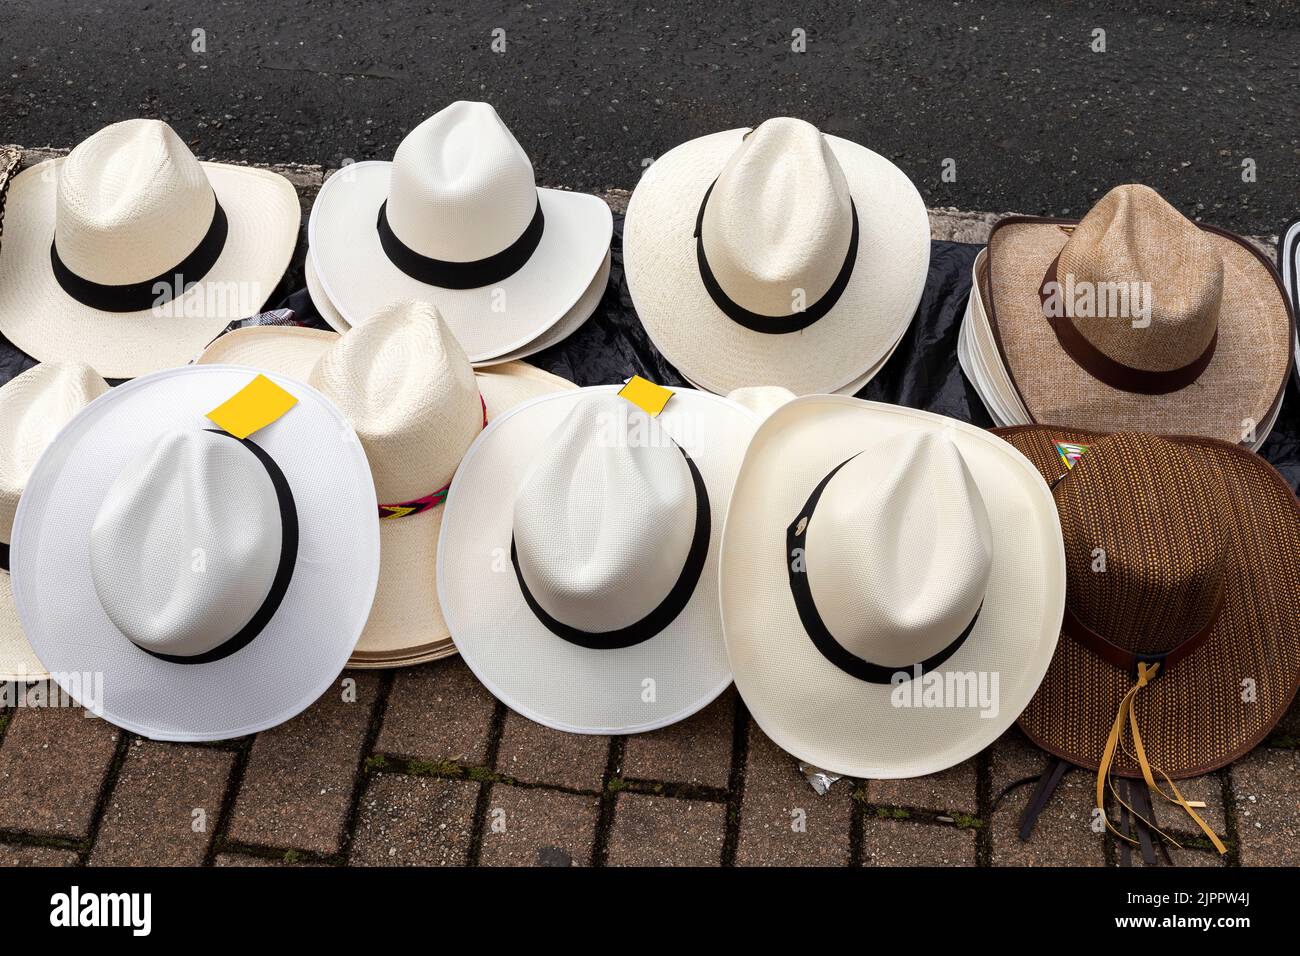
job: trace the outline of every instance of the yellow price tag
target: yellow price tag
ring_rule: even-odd
[[[260,373],[247,385],[207,415],[211,421],[236,438],[243,439],[280,418],[298,402],[297,398]]]

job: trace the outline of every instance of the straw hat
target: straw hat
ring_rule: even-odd
[[[474,364],[486,364],[514,354],[571,314],[604,265],[612,234],[612,213],[599,197],[536,187],[530,159],[489,104],[457,101],[423,122],[402,139],[392,162],[361,162],[342,168],[322,186],[309,219],[309,253],[320,290],[346,324],[354,325],[385,303],[402,298],[434,301]]]
[[[438,558],[438,589],[450,631],[465,661],[492,693],[518,713],[547,726],[574,733],[627,734],[665,726],[701,710],[730,684],[717,601],[717,547],[735,473],[757,419],[750,411],[728,400],[689,389],[663,389],[633,380],[668,402],[648,412],[620,396],[618,387],[588,388],[523,404],[492,422],[467,453],[450,488]]]
[[[1271,264],[1247,241],[1217,228],[1191,223],[1147,186],[1125,185],[1112,190],[1080,221],[1009,216],[993,228],[982,273],[977,265],[968,320],[976,325],[965,355],[984,371],[971,376],[992,410],[1001,405],[1013,413],[1009,423],[1087,423],[1103,429],[1198,434],[1259,447],[1277,416],[1290,365],[1294,334],[1291,308]]]
[[[1135,433],[1110,434],[1030,425],[997,432],[1029,458],[1053,489],[1065,542],[1068,588],[1062,638],[1040,689],[1019,720],[1021,728],[1038,746],[1074,764],[1099,771],[1099,790],[1108,775],[1143,778],[1166,790],[1168,781],[1206,774],[1242,756],[1263,740],[1290,706],[1300,680],[1300,508],[1288,484],[1261,458],[1234,444],[1198,437],[1166,438]]]
[[[1284,287],[1291,305],[1293,315],[1300,314],[1300,218],[1282,231],[1278,249],[1278,263]],[[1300,329],[1295,339],[1295,353],[1293,363],[1297,376],[1300,376]]]
[[[102,395],[71,420],[36,463],[18,506],[11,559],[14,599],[25,634],[59,686],[83,705],[122,728],[156,739],[196,741],[232,738],[269,728],[299,713],[334,682],[356,643],[370,610],[379,571],[379,535],[374,488],[361,444],[337,409],[313,389],[286,377],[227,366],[192,366],[146,375]]]
[[[217,339],[197,361],[264,368],[306,381],[334,402],[360,437],[370,463],[380,504],[381,573],[373,611],[348,666],[393,668],[435,659],[455,653],[434,589],[436,553],[445,510],[442,498],[466,450],[488,422],[513,406],[538,396],[576,388],[571,383],[522,363],[511,363],[476,373],[436,309],[427,303],[392,303],[345,334],[299,328],[257,328],[237,330]]]
[[[65,365],[49,363],[38,365],[20,374],[0,388],[0,681],[32,681],[46,679],[48,675],[23,633],[14,604],[9,576],[10,550],[14,520],[20,497],[37,460],[64,425],[93,400],[108,391],[108,385],[87,366],[77,364]]]
[[[577,331],[595,311],[608,287],[608,282],[611,270],[612,256],[607,252],[603,263],[596,276],[577,302],[562,319],[535,339],[520,348],[492,360],[489,364],[494,365],[526,358],[558,343]],[[313,304],[326,323],[339,333],[348,331],[351,327],[324,293],[310,256],[305,261],[305,275],[306,285]]]
[[[855,143],[824,134],[802,120],[775,117],[754,128],[716,133],[679,145],[649,167],[631,196],[624,234],[626,275],[633,302],[656,347],[692,382],[719,395],[749,384],[773,384],[801,394],[863,387],[899,341],[914,316],[926,282],[930,244],[928,218],[922,199],[908,177],[888,160]]]
[[[775,743],[804,761],[834,773],[871,778],[912,777],[940,771],[972,756],[1007,730],[1036,691],[1057,643],[1066,587],[1060,530],[1050,494],[1030,463],[1007,443],[965,423],[920,411],[837,396],[807,396],[773,411],[754,436],[738,475],[724,532],[720,562],[722,615],[727,648],[738,690],[758,725]]]
[[[11,182],[5,210],[5,240],[0,250],[0,330],[15,346],[43,361],[80,361],[91,365],[105,378],[128,378],[161,368],[184,364],[231,321],[257,313],[275,290],[289,262],[297,238],[300,210],[295,188],[284,178],[268,171],[197,161],[182,139],[164,122],[139,119],[109,125],[80,144],[68,156],[25,169]]]

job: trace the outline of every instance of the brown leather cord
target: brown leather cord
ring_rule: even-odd
[[[1019,837],[1022,842],[1027,842],[1031,837],[1038,818],[1049,803],[1061,781],[1073,766],[1063,759],[1053,758],[1039,778],[1034,791],[1020,818]]]
[[[1132,651],[1117,646],[1079,620],[1071,608],[1067,604],[1062,623],[1062,632],[1087,647],[1107,662],[1120,669],[1135,674],[1139,663],[1163,663],[1166,670],[1174,664],[1191,655],[1212,633],[1217,625],[1225,603],[1225,591],[1221,589],[1213,611],[1205,626],[1160,657],[1140,657]]]
[[[1063,349],[1082,368],[1096,379],[1113,388],[1132,393],[1154,395],[1177,391],[1193,383],[1205,371],[1213,357],[1217,343],[1217,329],[1206,348],[1195,360],[1179,368],[1166,371],[1153,371],[1134,368],[1117,361],[1101,351],[1082,334],[1064,308],[1059,316],[1050,314],[1047,305],[1049,284],[1059,284],[1057,278],[1058,253],[1049,266],[1039,289],[1044,315],[1052,326]]]

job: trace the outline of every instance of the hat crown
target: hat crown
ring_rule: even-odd
[[[805,566],[813,602],[832,637],[851,654],[876,665],[905,668],[920,663],[948,647],[973,621],[984,599],[992,564],[991,528],[983,498],[958,448],[947,435],[915,431],[887,444],[869,447],[847,462],[827,484],[806,527]]]
[[[341,336],[322,357],[310,376],[310,383],[335,403],[359,437],[371,467],[378,497],[383,504],[396,504],[422,497],[447,485],[472,441],[483,429],[483,406],[471,363],[435,306],[425,302],[397,302],[385,307]]]
[[[0,388],[0,543],[10,543],[18,502],[31,472],[42,453],[66,423],[88,404],[108,390],[108,384],[89,367],[81,364],[42,363],[25,371]]]
[[[513,532],[519,571],[535,600],[554,620],[580,630],[599,633],[617,630],[639,621],[665,600],[682,572],[696,529],[697,503],[692,476],[682,452],[656,419],[613,394],[584,397],[558,426],[524,481],[514,508]]]
[[[1082,336],[1107,357],[1130,368],[1152,372],[1172,371],[1194,363],[1207,349],[1216,333],[1224,283],[1224,266],[1211,238],[1150,188],[1142,185],[1123,185],[1109,191],[1072,231],[1057,260],[1057,281],[1063,284],[1062,307]]]
[[[1191,448],[1149,434],[1119,433],[1096,440],[1053,490],[1063,531],[1067,568],[1067,608],[1080,622],[1116,646],[1137,654],[1166,653],[1211,624],[1226,585],[1230,543],[1220,510],[1229,499],[1222,475]]]
[[[107,126],[75,147],[59,167],[55,219],[55,242],[60,259],[75,274],[90,281],[110,285],[121,285],[158,278],[183,261],[198,245],[212,223],[216,199],[203,167],[168,124],[155,120],[133,119]]]
[[[225,434],[195,429],[166,432],[132,459],[108,489],[93,522],[90,537],[90,566],[95,589],[105,614],[127,639],[153,653],[183,656],[203,655],[236,635],[251,620],[271,590],[281,555],[283,531],[277,495],[266,467],[241,442]]]
[[[711,271],[726,296],[749,311],[774,318],[787,317],[816,303],[834,284],[851,244],[853,211],[848,181],[827,139],[816,127],[802,120],[780,117],[765,121],[746,134],[713,184],[704,212],[701,241]]]
[[[395,152],[386,210],[387,219],[395,235],[407,246],[424,256],[450,262],[476,261],[499,253],[519,239],[533,218],[539,202],[532,165],[526,153],[490,104],[460,101],[441,110],[408,133]]]

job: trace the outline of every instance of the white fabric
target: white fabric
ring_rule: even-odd
[[[930,413],[838,396],[807,396],[780,407],[757,429],[737,478],[723,538],[720,563],[722,615],[728,653],[739,692],[761,729],[784,750],[825,770],[865,778],[912,777],[940,771],[972,756],[1004,732],[1032,698],[1052,658],[1066,600],[1064,551],[1054,501],[1034,466],[1009,444],[981,429]],[[937,707],[894,699],[894,686],[860,680],[828,662],[806,634],[790,592],[786,534],[817,485],[837,465],[858,453],[878,458],[881,477],[916,452],[918,437],[943,436],[956,447],[973,489],[941,448],[934,451],[938,473],[908,478],[922,486],[894,496],[900,511],[879,510],[879,487],[858,486],[855,513],[852,484],[844,485],[845,537],[877,542],[858,555],[848,540],[838,547],[844,589],[877,588],[870,602],[815,583],[830,565],[815,556],[822,541],[808,543],[810,584],[835,619],[834,633],[853,643],[855,626],[847,609],[896,602],[894,633],[930,627],[920,602],[939,599],[945,611],[944,633],[968,610],[978,579],[980,529],[951,533],[978,495],[987,513],[991,557],[979,620],[965,641],[935,673],[982,677],[996,707],[985,710],[974,700],[941,697]],[[963,576],[942,599],[939,568],[955,561]],[[956,543],[977,553],[958,559],[938,552]],[[926,493],[936,517],[921,516]],[[859,635],[857,645],[864,650],[877,642]],[[874,511],[878,522],[870,535],[866,518]],[[909,610],[911,580],[919,604]],[[832,521],[819,534],[840,534]]]
[[[840,468],[824,489],[807,524],[805,534],[805,571],[811,595],[825,626],[840,645],[859,658],[886,667],[908,667],[929,658],[950,645],[975,616],[985,596],[992,558],[989,521],[982,497],[956,445],[943,433],[916,431],[887,444],[871,444]]]
[[[165,655],[194,656],[210,651],[240,632],[262,605],[272,587],[281,558],[284,531],[276,491],[266,468],[245,445],[213,431],[186,429],[165,433],[129,461],[105,494],[90,531],[90,567],[95,589],[105,613],[123,635],[139,646]]]
[[[858,144],[824,134],[798,119],[774,118],[749,131],[735,128],[683,143],[655,161],[643,175],[630,200],[624,232],[626,278],[635,307],[656,347],[692,382],[719,395],[747,385],[780,385],[798,394],[836,392],[850,385],[859,390],[895,347],[914,316],[927,278],[930,244],[928,215],[917,189],[896,165]],[[729,297],[767,315],[787,315],[817,302],[843,264],[852,222],[845,188],[860,221],[857,254],[849,284],[831,312],[799,332],[774,334],[750,330],[723,314],[702,283],[694,234],[700,203],[712,183],[704,224],[705,248],[711,268]]]
[[[757,419],[752,412],[724,399],[689,389],[677,389],[657,419],[658,425],[691,456],[706,483],[712,518],[709,550],[701,577],[684,610],[659,634],[630,648],[591,650],[553,635],[527,607],[509,558],[516,503],[535,462],[552,452],[553,436],[579,404],[606,400],[619,389],[611,385],[543,398],[518,407],[493,421],[468,452],[449,491],[438,554],[438,585],[443,611],[455,642],[467,664],[494,695],[520,714],[551,727],[576,733],[621,734],[655,729],[688,717],[712,701],[730,682],[717,605],[717,546],[734,476]],[[608,528],[629,529],[633,520],[616,512],[644,506],[632,493],[617,498],[610,487],[590,496],[582,486],[566,491],[566,508],[555,508],[549,517],[555,534],[568,537],[572,532],[563,522],[585,522],[584,510],[609,506]],[[643,542],[623,541],[624,554],[637,555],[653,577],[657,558]],[[617,544],[601,544],[608,553]]]
[[[280,467],[294,497],[300,536],[297,561],[282,604],[263,631],[243,649],[211,663],[182,664],[159,660],[132,644],[115,626],[99,600],[91,564],[90,533],[111,487],[129,464],[166,433],[214,427],[205,415],[249,383],[253,376],[247,368],[206,364],[159,372],[119,386],[84,410],[60,433],[33,471],[15,521],[12,583],[19,616],[34,649],[63,689],[77,698],[79,674],[103,674],[102,716],[120,727],[158,740],[222,740],[264,730],[296,715],[333,684],[356,643],[369,613],[379,569],[379,536],[376,499],[362,445],[339,411],[313,388],[271,372],[267,376],[299,400],[284,416],[250,436]],[[207,488],[195,492],[244,498],[242,487]],[[123,554],[120,561],[138,561],[137,555]]]
[[[83,408],[108,390],[108,384],[86,365],[77,364],[42,363],[22,372],[0,388],[0,543],[10,543],[18,504],[31,472],[40,456],[67,422]],[[14,604],[8,574],[0,569],[0,681],[43,680],[49,676],[23,633]]]
[[[301,213],[297,194],[287,179],[270,171],[197,161],[170,126],[158,121],[137,119],[109,125],[81,143],[67,156],[26,169],[12,180],[6,201],[3,244],[0,248],[0,331],[19,348],[45,362],[85,362],[105,378],[129,378],[158,369],[184,364],[231,321],[256,313],[275,290],[288,265],[297,239]],[[50,252],[56,233],[60,258],[82,277],[112,286],[162,276],[191,253],[211,223],[214,192],[228,219],[228,234],[220,255],[210,270],[183,295],[159,306],[129,313],[105,312],[82,304],[63,291],[52,271]]]
[[[309,251],[320,290],[346,324],[356,325],[382,304],[403,298],[434,301],[475,365],[513,356],[567,316],[584,296],[608,255],[613,217],[604,201],[595,196],[540,188],[525,197],[525,188],[534,178],[526,157],[489,104],[457,102],[422,123],[399,146],[393,162],[357,162],[337,171],[321,188],[309,218]],[[401,272],[382,251],[376,226],[379,208],[384,202],[395,233],[444,260],[471,261],[502,250],[520,236],[539,201],[545,218],[541,241],[525,265],[503,281],[474,289],[449,289],[428,285]]]

